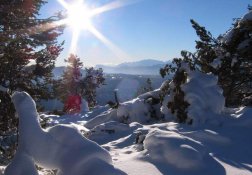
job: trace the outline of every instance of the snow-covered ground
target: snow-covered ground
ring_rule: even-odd
[[[93,111],[80,114],[60,116],[47,115],[43,114],[42,117],[50,118],[50,125],[65,124],[71,124],[83,133],[88,138],[94,141],[103,147],[110,153],[114,167],[119,169],[129,175],[146,175],[148,174],[159,175],[163,174],[168,175],[182,175],[186,174],[197,175],[207,174],[212,175],[252,175],[252,140],[250,135],[252,132],[252,108],[224,109],[222,113],[218,116],[220,119],[218,124],[214,123],[208,123],[198,126],[192,126],[185,124],[180,124],[173,122],[143,123],[136,122],[122,123],[115,121],[109,120],[107,116],[112,116],[113,112],[109,111],[107,107],[99,107]],[[91,121],[98,116],[95,127],[90,125],[85,121]],[[93,161],[90,165],[94,171],[97,167],[97,163]],[[45,171],[40,171],[40,175],[46,175]],[[107,169],[108,175],[111,170]],[[88,128],[84,125],[91,126]],[[5,169],[2,166],[0,169]],[[84,150],[88,152],[91,150]],[[106,121],[103,120],[107,117]]]
[[[123,174],[134,175],[203,175],[252,175],[252,108],[247,107],[235,108],[225,108],[221,90],[217,85],[217,79],[211,74],[203,74],[197,71],[191,72],[185,68],[188,78],[182,88],[185,93],[185,99],[191,103],[188,109],[188,118],[192,120],[192,125],[177,123],[175,115],[171,113],[167,107],[167,103],[173,99],[173,81],[169,85],[171,92],[165,95],[162,106],[157,100],[162,91],[163,84],[161,88],[141,95],[134,99],[120,104],[117,109],[111,109],[107,106],[95,108],[91,111],[78,114],[60,116],[43,114],[37,115],[34,102],[28,94],[23,92],[15,93],[12,98],[20,120],[19,129],[19,147],[14,159],[7,169],[6,175],[36,175],[35,163],[45,168],[60,169],[59,175],[80,175],[84,174],[103,175],[119,175]],[[42,129],[39,125],[39,117],[47,120],[48,129]],[[39,171],[40,175],[50,175],[45,171]],[[4,167],[0,167],[0,172],[3,171]]]
[[[94,117],[93,112],[70,116],[70,115],[59,117],[52,116],[51,123],[74,123],[81,132],[86,133],[83,135],[96,142],[108,151],[112,157],[114,166],[129,175],[145,175],[149,174],[158,175],[183,175],[187,174],[196,175],[226,175],[252,175],[252,140],[250,135],[252,132],[252,108],[238,108],[236,109],[225,109],[219,117],[221,122],[216,125],[211,123],[195,127],[185,124],[180,124],[173,122],[142,124],[135,122],[129,124],[125,124],[114,121],[108,121],[100,124],[90,129],[85,128],[85,119],[90,119]],[[100,113],[104,110],[107,114],[106,108],[98,109]],[[94,113],[98,113],[94,109]]]

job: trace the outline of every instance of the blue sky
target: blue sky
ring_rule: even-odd
[[[194,51],[195,41],[197,37],[190,23],[190,19],[196,20],[199,24],[204,26],[216,37],[226,31],[230,28],[234,18],[240,17],[247,12],[247,8],[248,4],[252,4],[250,0],[140,0],[139,2],[103,13],[92,18],[92,22],[96,29],[115,45],[121,49],[122,53],[115,52],[110,49],[90,32],[82,29],[79,39],[76,53],[87,66],[92,66],[98,64],[117,64],[124,62],[135,61],[145,59],[154,59],[166,61],[174,57],[179,56],[181,50],[185,50]],[[58,41],[65,40],[64,50],[61,54],[57,61],[57,66],[65,65],[64,60],[69,54],[72,35],[72,29],[68,26]],[[59,4],[57,0],[50,0],[47,4],[43,6],[40,13],[42,17],[49,16],[64,8]],[[85,0],[88,6],[99,7],[108,3],[113,2],[113,0]],[[137,1],[135,0],[118,0],[125,2]],[[69,0],[66,2],[72,2]]]

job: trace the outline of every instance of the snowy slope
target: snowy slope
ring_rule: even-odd
[[[30,172],[34,171],[34,162],[46,168],[54,168],[61,169],[65,175],[72,175],[68,170],[70,168],[74,175],[81,175],[82,171],[92,175],[111,174],[145,175],[149,174],[158,175],[233,175],[252,175],[252,140],[250,135],[252,131],[252,108],[247,107],[234,109],[224,107],[222,92],[218,87],[216,77],[211,74],[202,74],[196,71],[191,72],[187,70],[188,78],[182,88],[185,92],[185,97],[190,103],[188,110],[188,117],[194,120],[192,125],[176,123],[175,114],[172,114],[166,106],[167,102],[173,98],[174,93],[166,94],[163,105],[155,102],[162,92],[163,83],[161,88],[141,95],[134,99],[120,104],[117,109],[111,109],[107,106],[96,108],[92,111],[87,111],[79,114],[59,116],[42,114],[40,118],[49,118],[48,129],[42,130],[38,125],[38,119],[32,98],[24,103],[22,98],[13,98],[20,118],[22,118],[20,125],[22,133],[26,133],[26,136],[20,136],[19,141],[26,140],[24,144],[20,144],[22,150],[17,152],[17,158],[14,158],[14,163],[8,166],[10,170],[15,171],[13,164],[22,170],[24,161],[30,165]],[[46,153],[50,146],[55,152]],[[34,139],[41,147],[29,141]],[[169,85],[172,90],[173,81]],[[40,175],[48,175],[41,171]],[[97,167],[103,168],[100,172]],[[33,135],[38,133],[38,137]],[[33,111],[30,110],[33,105]],[[69,167],[65,169],[61,167]]]
[[[102,122],[91,129],[86,131],[86,135],[89,139],[93,140],[107,149],[112,157],[114,166],[120,169],[130,175],[144,175],[148,174],[159,175],[182,175],[186,174],[197,175],[207,174],[222,175],[226,174],[231,175],[241,174],[244,175],[252,175],[252,138],[249,136],[252,131],[252,108],[240,108],[238,109],[225,109],[221,116],[222,120],[218,126],[211,124],[206,124],[198,127],[194,127],[184,124],[178,124],[173,122],[169,122],[153,124],[141,124],[137,122],[133,122],[129,124],[125,124],[113,121]],[[75,118],[77,124],[81,118]],[[67,116],[70,118],[74,116]]]

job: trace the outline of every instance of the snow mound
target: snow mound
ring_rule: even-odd
[[[185,99],[190,105],[188,108],[188,115],[193,121],[193,125],[197,125],[202,124],[214,118],[215,115],[221,114],[224,108],[225,104],[225,99],[223,95],[222,94],[222,89],[217,85],[218,79],[214,75],[210,74],[204,74],[200,72],[196,71],[191,71],[193,72],[189,72],[189,77],[187,83],[186,83],[182,86],[182,90],[185,92]]]
[[[179,169],[193,169],[201,167],[203,158],[205,154],[204,153],[202,145],[196,142],[192,141],[185,137],[174,132],[158,130],[154,130],[147,135],[145,140],[144,141],[144,148],[148,150],[149,155],[151,159],[160,162],[167,163]]]
[[[138,98],[131,101],[126,102],[120,105],[117,110],[117,116],[120,121],[127,123],[135,122],[139,122],[142,123],[147,121],[145,120],[149,120],[150,118],[149,108],[143,99],[140,99]]]
[[[72,175],[91,174],[95,175],[100,174],[105,174],[109,175],[113,174],[117,175],[123,173],[113,167],[110,154],[104,149],[94,142],[89,140],[82,136],[80,132],[75,127],[67,125],[58,125],[46,130],[41,129],[35,103],[33,99],[25,92],[15,92],[12,96],[12,100],[13,102],[19,117],[19,132],[18,149],[13,160],[7,167],[5,171],[5,175],[28,175],[26,174],[34,175],[38,174],[34,164],[37,164],[44,168],[51,169],[57,169],[59,170],[58,174],[63,175]]]
[[[133,122],[146,123],[157,119],[161,119],[162,115],[160,111],[161,106],[159,102],[159,98],[160,90],[158,89],[141,95],[134,99],[120,104],[117,109],[110,109],[98,115],[92,119],[88,121],[84,126],[90,129],[91,129],[98,125],[111,121],[115,121],[128,124]],[[157,100],[157,102],[154,101]],[[154,114],[154,116],[151,115]]]

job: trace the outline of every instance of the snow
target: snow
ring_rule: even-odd
[[[215,58],[211,64],[212,67],[216,69],[217,68],[221,66],[221,58],[216,58],[216,60]]]
[[[89,110],[88,102],[84,99],[82,97],[81,104],[81,112],[88,112]]]
[[[205,124],[207,122],[218,124],[220,120],[219,117],[224,109],[225,104],[225,100],[222,94],[222,89],[217,85],[218,81],[217,77],[212,74],[204,74],[196,70],[194,71],[189,70],[188,65],[185,64],[180,68],[186,71],[187,75],[187,79],[185,83],[181,85],[181,88],[185,94],[184,100],[190,104],[187,109],[188,123],[191,119],[194,126]],[[167,107],[168,102],[172,101],[174,98],[174,93],[173,89],[174,85],[172,81],[169,84],[170,89],[170,93],[165,96],[161,109],[161,111],[164,115],[165,119],[168,121],[174,120],[176,118]]]
[[[79,114],[59,116],[42,114],[42,117],[50,119],[50,125],[53,126],[43,130],[38,126],[38,117],[34,108],[34,102],[30,99],[18,99],[13,95],[14,102],[21,120],[19,146],[17,153],[6,171],[14,171],[8,174],[22,174],[24,167],[31,171],[25,174],[36,174],[34,167],[34,162],[45,168],[49,168],[61,167],[61,173],[66,175],[79,174],[113,174],[144,175],[148,174],[163,175],[185,175],[213,175],[232,175],[237,174],[248,175],[252,175],[252,141],[248,134],[252,132],[252,108],[246,107],[236,109],[223,107],[223,99],[220,88],[216,85],[217,79],[212,74],[204,75],[198,72],[189,72],[189,77],[183,89],[188,92],[186,97],[192,103],[196,103],[200,107],[191,107],[188,112],[194,112],[196,123],[194,126],[172,122],[174,117],[170,114],[170,121],[160,121],[150,120],[149,116],[144,114],[150,109],[151,105],[145,101],[150,97],[158,97],[160,93],[159,89],[139,96],[135,99],[120,104],[122,108],[114,109],[110,109],[107,107],[98,107],[91,111],[86,111]],[[122,118],[126,113],[129,118],[122,124]],[[157,105],[157,108],[165,110],[164,106]],[[44,171],[40,171],[40,175],[46,175]],[[23,123],[27,123],[23,129],[22,125]],[[81,134],[82,131],[87,138],[85,138]],[[171,96],[165,96],[168,100]],[[195,87],[199,92],[194,91]],[[26,136],[22,136],[25,132]],[[29,141],[27,137],[29,133]]]
[[[224,36],[222,40],[223,43],[229,43],[231,40],[235,32],[235,29],[234,28],[230,29],[230,30],[225,33],[227,34],[224,34]]]
[[[88,121],[85,125],[85,127],[90,128],[90,129],[100,124],[113,120],[113,121],[117,121],[123,123],[133,123],[131,122],[147,123],[154,119],[151,118],[150,112],[156,111],[156,118],[161,118],[161,114],[162,113],[158,112],[160,108],[160,104],[155,105],[151,105],[147,100],[151,97],[158,97],[160,93],[160,90],[156,90],[143,94],[134,99],[133,100],[124,102],[119,105],[118,109],[111,109],[103,113]]]
[[[252,145],[252,140],[248,137],[247,133],[251,133],[252,129],[252,121],[249,117],[252,113],[252,108],[245,108],[243,109],[233,109],[233,111],[226,110],[222,117],[225,119],[221,126],[209,124],[204,127],[192,127],[187,125],[183,125],[171,122],[167,123],[153,124],[144,125],[134,122],[128,125],[115,122],[109,123],[105,123],[103,129],[106,128],[116,131],[112,133],[102,132],[94,132],[89,138],[101,144],[110,151],[115,166],[130,175],[153,174],[157,175],[166,174],[180,175],[187,174],[195,175],[200,174],[218,175],[229,174],[231,175],[236,174],[252,175],[251,167],[252,163],[251,157],[252,153],[250,149]],[[142,144],[134,142],[139,132],[146,136]]]
[[[188,139],[179,134],[173,132],[158,130],[154,130],[147,135],[145,140],[144,143],[144,147],[148,150],[150,158],[155,161],[162,162],[166,162],[176,168],[181,169],[193,169],[201,167],[201,162],[203,158],[204,154],[195,147],[200,147],[200,144],[199,144]]]
[[[12,162],[7,167],[5,171],[5,175],[25,175],[29,174],[34,175],[38,174],[35,167],[35,163],[45,168],[55,169],[59,170],[58,174],[65,175],[94,174],[124,174],[115,169],[112,164],[112,160],[110,154],[104,149],[94,142],[89,140],[82,136],[80,132],[75,127],[67,125],[57,125],[46,130],[41,129],[35,103],[31,97],[26,92],[16,92],[12,95],[12,99],[19,117],[19,132],[18,149]],[[96,164],[96,170],[93,169],[93,164]],[[30,144],[35,143],[37,144]]]
[[[118,117],[120,121],[128,123],[135,121],[142,123],[149,119],[150,119],[149,110],[148,106],[145,103],[143,99],[138,99],[138,98],[131,101],[129,101],[122,104],[118,107],[117,113],[117,117]]]
[[[250,21],[252,20],[252,11],[250,11],[246,14],[245,14],[241,20],[241,22],[243,22],[247,20]]]
[[[6,88],[0,85],[0,91],[5,92],[9,91],[8,90],[8,88]]]
[[[238,23],[237,27],[230,29],[224,36],[222,40],[222,42],[227,43],[229,43],[230,42],[232,38],[235,33],[236,30],[240,28],[240,24],[241,24],[247,21],[251,21],[252,19],[252,11],[250,11],[242,17],[238,22]],[[247,46],[248,42],[247,44],[247,41],[245,41],[239,45],[238,48],[240,49]]]
[[[225,100],[223,95],[222,94],[222,89],[217,85],[218,81],[217,77],[216,77],[212,74],[204,74],[200,72],[196,71],[192,71],[188,73],[188,78],[189,76],[188,82],[183,85],[182,89],[185,93],[185,99],[190,105],[188,108],[188,115],[193,121],[193,125],[197,125],[202,124],[206,122],[214,122],[214,116],[221,114],[224,108],[225,104]]]

